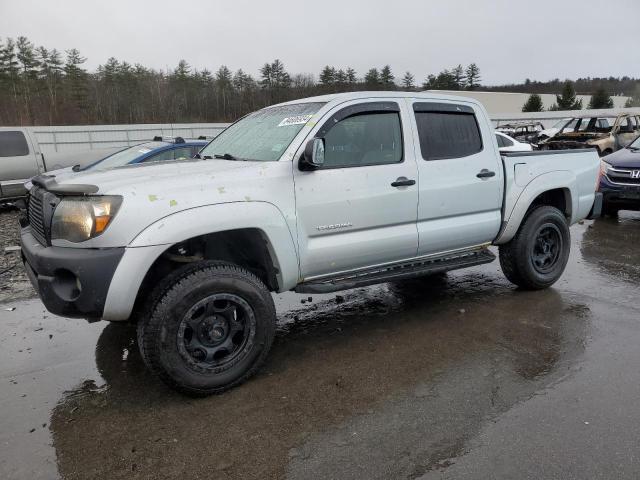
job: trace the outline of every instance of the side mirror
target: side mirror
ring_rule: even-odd
[[[323,166],[325,158],[325,146],[323,138],[315,138],[308,141],[305,147],[304,153],[300,161],[300,166],[302,170],[311,170],[319,168]]]

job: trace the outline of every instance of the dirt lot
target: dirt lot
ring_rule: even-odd
[[[5,251],[7,247],[11,248],[20,244],[19,235],[19,225],[18,223],[19,211],[5,208],[0,210],[0,303],[36,296],[35,293],[26,275],[22,266],[20,253],[18,250],[12,251]]]
[[[601,219],[572,227],[572,253],[566,273],[553,288],[537,292],[520,291],[507,282],[495,263],[436,277],[353,290],[334,295],[303,297],[289,293],[276,296],[278,328],[273,350],[263,370],[247,383],[220,396],[196,400],[176,394],[148,374],[138,353],[134,328],[128,325],[67,319],[48,314],[37,298],[9,303],[15,310],[0,309],[0,478],[5,479],[302,479],[637,479],[640,468],[640,348],[640,214],[623,213],[619,220]]]

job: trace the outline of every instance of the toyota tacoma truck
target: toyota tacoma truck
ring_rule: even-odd
[[[22,226],[22,253],[26,271],[46,307],[57,315],[114,321],[136,320],[140,352],[149,369],[170,386],[193,396],[217,393],[242,383],[262,365],[274,339],[276,315],[271,292],[331,292],[484,264],[497,258],[488,247],[496,244],[503,271],[509,280],[523,289],[544,289],[561,276],[569,258],[571,224],[600,213],[601,195],[595,193],[601,165],[595,150],[501,154],[486,110],[473,99],[425,93],[358,92],[303,99],[268,107],[243,117],[214,139],[192,160],[123,167],[101,172],[80,172],[71,178],[34,177]]]

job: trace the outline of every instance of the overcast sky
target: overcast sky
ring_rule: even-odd
[[[573,78],[588,76],[640,76],[640,54],[637,25],[640,19],[640,0],[436,0],[324,0],[320,1],[288,0],[155,0],[151,1],[133,0],[0,0],[0,38],[26,36],[37,45],[63,50],[76,47],[88,58],[87,67],[93,69],[110,57],[159,69],[173,68],[182,57],[195,68],[215,70],[223,63],[233,70],[240,68],[255,75],[262,64],[277,58],[281,59],[290,73],[317,73],[326,64],[343,68],[351,66],[361,75],[372,66],[380,67],[389,63],[398,79],[409,69],[419,83],[426,75],[459,64],[478,63],[484,84],[500,84],[532,79]]]

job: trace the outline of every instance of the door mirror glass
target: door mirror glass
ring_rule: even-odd
[[[313,169],[322,167],[325,160],[325,142],[323,138],[315,138],[308,141],[306,145],[304,154],[301,160],[301,165],[302,169]]]

